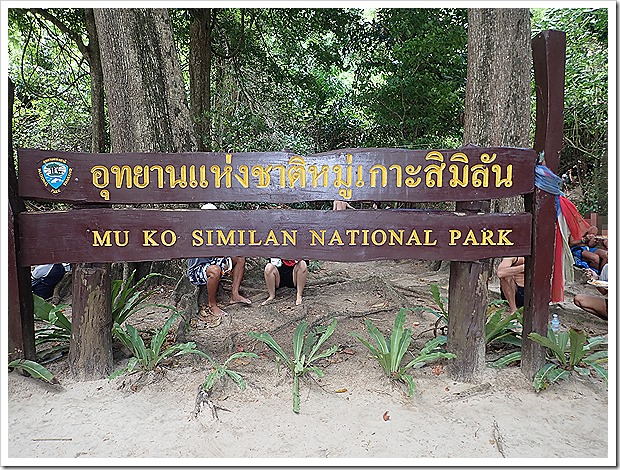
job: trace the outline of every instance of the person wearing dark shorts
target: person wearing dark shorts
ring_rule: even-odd
[[[502,259],[497,269],[497,275],[499,279],[502,299],[507,300],[509,305],[509,312],[512,313],[516,310],[524,305],[524,275],[525,261],[524,257],[508,257]]]
[[[31,286],[33,294],[38,296],[45,300],[50,299],[53,295],[55,286],[61,281],[66,271],[65,267],[61,262],[56,264],[52,264],[38,265],[31,268]]]
[[[281,287],[286,287],[295,288],[297,293],[295,305],[300,305],[302,302],[302,296],[305,286],[307,278],[307,262],[304,260],[285,260],[278,258],[271,258],[270,262],[265,266],[264,275],[269,297],[263,302],[263,306],[275,298],[276,290]]]

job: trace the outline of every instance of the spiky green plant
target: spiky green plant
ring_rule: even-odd
[[[37,361],[44,361],[60,353],[68,352],[71,335],[72,324],[63,313],[69,305],[62,304],[56,306],[33,293],[34,316],[41,326],[35,328],[35,346],[37,350]],[[41,349],[40,346],[52,344],[52,346]]]
[[[440,347],[448,341],[445,335],[438,336],[427,342],[418,355],[405,365],[401,365],[404,357],[408,350],[412,337],[412,330],[404,328],[407,309],[403,308],[397,313],[389,342],[373,323],[368,318],[365,322],[367,331],[371,338],[373,344],[363,338],[357,333],[350,333],[362,342],[377,360],[387,375],[391,380],[403,382],[407,387],[407,396],[411,396],[415,392],[416,386],[412,376],[408,372],[411,368],[420,367],[427,363],[440,359],[451,359],[457,357],[452,353],[447,352]]]
[[[255,358],[259,357],[254,353],[242,352],[238,352],[233,354],[221,365],[206,354],[204,356],[212,366],[212,370],[207,376],[202,386],[203,390],[207,391],[211,390],[217,381],[222,378],[227,376],[231,378],[235,384],[239,387],[241,391],[245,391],[246,385],[244,378],[238,373],[228,368],[229,364],[233,361],[244,357]]]
[[[423,307],[414,307],[412,311],[423,311],[431,313],[437,317],[433,331],[435,336],[438,336],[438,332],[442,334],[447,334],[447,329],[449,321],[448,308],[448,298],[441,296],[439,288],[436,284],[430,284],[430,290],[437,308]],[[442,322],[445,326],[440,326]]]
[[[293,411],[298,414],[300,410],[300,399],[299,388],[300,378],[310,372],[314,373],[319,377],[323,377],[324,373],[320,368],[313,364],[319,360],[331,356],[337,349],[337,345],[332,346],[319,353],[321,347],[334,332],[338,321],[335,318],[330,325],[321,331],[311,330],[306,336],[307,324],[305,321],[300,322],[294,333],[293,340],[293,354],[292,359],[288,356],[280,345],[273,339],[269,333],[248,332],[248,336],[263,342],[276,354],[276,360],[281,361],[291,373],[293,377]]]
[[[48,382],[48,383],[57,384],[58,381],[51,372],[37,362],[25,359],[17,359],[9,362],[8,367],[11,369],[18,369],[23,371],[27,373],[31,376],[35,378],[41,379]]]
[[[124,373],[130,373],[135,370],[150,371],[154,369],[167,357],[173,357],[186,354],[197,354],[203,357],[208,357],[205,353],[197,349],[195,342],[188,342],[180,344],[175,344],[164,349],[163,346],[167,335],[176,320],[183,312],[177,311],[169,317],[161,329],[157,330],[151,339],[149,346],[147,346],[137,330],[131,325],[127,323],[124,328],[116,322],[112,330],[113,335],[126,347],[131,351],[133,355],[126,366],[114,372],[109,378],[112,379]]]
[[[564,332],[556,333],[549,327],[547,337],[534,332],[530,333],[528,337],[546,348],[551,354],[550,362],[541,368],[534,377],[533,386],[536,391],[544,390],[552,383],[568,377],[573,370],[581,375],[590,376],[592,370],[608,382],[608,371],[601,365],[608,361],[608,351],[594,349],[601,345],[607,344],[607,338],[601,336],[588,339],[586,333],[582,330],[570,328],[568,333]]]
[[[490,302],[487,312],[487,316],[485,326],[485,340],[487,345],[494,343],[501,343],[508,344],[520,347],[522,343],[520,335],[520,330],[522,326],[522,317],[523,307],[518,309],[510,315],[505,315],[508,305],[506,300],[496,300]]]
[[[133,285],[135,269],[126,280],[114,280],[111,287],[112,309],[112,314],[113,322],[122,325],[130,316],[143,309],[150,306],[163,306],[156,304],[149,304],[145,301],[156,292],[156,289],[140,289],[148,280],[154,277],[163,277],[172,278],[159,273],[151,273],[145,276]]]

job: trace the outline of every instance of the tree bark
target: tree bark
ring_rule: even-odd
[[[94,380],[106,377],[112,372],[113,363],[112,346],[111,285],[109,271],[109,264],[94,264],[81,264],[75,267],[72,298],[72,333],[70,342],[69,361],[70,369],[77,380]]]
[[[528,147],[529,137],[531,52],[529,9],[469,9],[468,14],[468,64],[465,109],[464,144],[472,144],[480,146],[509,146]],[[488,281],[492,265],[489,260],[481,260],[475,263],[453,262],[450,269],[448,349],[457,355],[456,359],[450,362],[449,370],[454,380],[475,381],[483,371],[486,345],[484,330],[488,300]],[[458,212],[489,212],[490,201],[460,202],[455,205]],[[522,208],[523,203],[519,197],[518,202]]]
[[[90,72],[91,111],[92,127],[91,152],[105,152],[105,123],[103,73],[101,61],[96,27],[93,9],[87,7],[84,12],[86,27],[89,40],[87,48]]]
[[[190,10],[192,17],[190,28],[190,43],[189,47],[190,53],[189,69],[190,81],[190,112],[194,126],[199,151],[208,151],[212,150],[211,137],[211,76],[212,50],[211,45],[212,39],[212,12],[210,8]]]

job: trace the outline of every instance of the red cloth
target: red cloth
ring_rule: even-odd
[[[559,196],[560,209],[567,223],[572,236],[575,239],[581,239],[585,233],[591,226],[581,215],[575,205],[568,199],[564,196]]]
[[[282,261],[284,265],[289,266],[295,266],[295,265],[297,262],[297,260],[285,260],[283,259]]]
[[[564,290],[563,267],[563,255],[562,250],[563,248],[562,237],[559,225],[556,223],[555,245],[554,262],[552,275],[551,292],[551,302],[564,302]]]

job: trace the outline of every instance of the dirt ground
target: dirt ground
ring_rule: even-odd
[[[474,384],[452,381],[447,367],[431,365],[412,371],[418,390],[409,398],[386,378],[378,364],[351,332],[365,333],[364,320],[368,318],[387,335],[400,307],[433,306],[429,285],[436,282],[446,296],[449,272],[446,262],[439,271],[430,271],[428,262],[407,260],[355,263],[320,262],[320,268],[310,273],[302,306],[296,306],[293,289],[278,289],[276,301],[260,307],[266,296],[262,275],[263,259],[249,260],[241,291],[254,302],[252,306],[226,306],[229,315],[218,328],[192,328],[177,339],[193,342],[221,363],[234,351],[254,351],[258,359],[239,360],[230,365],[248,382],[244,393],[229,381],[213,390],[212,400],[219,408],[217,420],[207,407],[194,417],[197,393],[208,372],[205,362],[196,356],[177,357],[162,373],[147,375],[137,382],[137,375],[77,383],[69,376],[66,358],[45,365],[60,379],[60,385],[50,385],[12,372],[7,376],[8,406],[5,453],[14,462],[40,465],[40,459],[68,466],[70,458],[91,459],[81,465],[136,463],[135,459],[166,458],[174,465],[343,465],[422,465],[446,458],[445,465],[458,464],[460,459],[479,459],[481,465],[556,465],[552,458],[564,458],[563,464],[612,464],[615,460],[615,418],[609,414],[608,389],[603,379],[573,376],[537,394],[518,367],[487,369]],[[292,378],[283,370],[278,371],[272,352],[248,336],[247,331],[269,332],[288,353],[292,351],[292,333],[303,318],[311,325],[326,324],[335,316],[339,325],[327,345],[338,344],[338,352],[319,363],[326,376],[301,382],[301,412],[292,412]],[[590,336],[607,335],[607,323],[572,306],[573,293],[593,289],[581,280],[568,287],[565,302],[552,308],[559,313],[563,329],[573,326],[585,329]],[[432,330],[436,317],[427,312],[408,312],[406,325],[414,330],[413,352],[434,336]],[[165,315],[160,308],[147,308],[129,320],[141,330],[162,326]],[[175,297],[172,286],[163,286],[157,300],[195,309],[195,294],[191,288]],[[225,283],[220,291],[221,306],[228,300],[230,285]],[[497,278],[490,282],[490,296],[498,298]],[[119,368],[127,358],[114,363]]]

